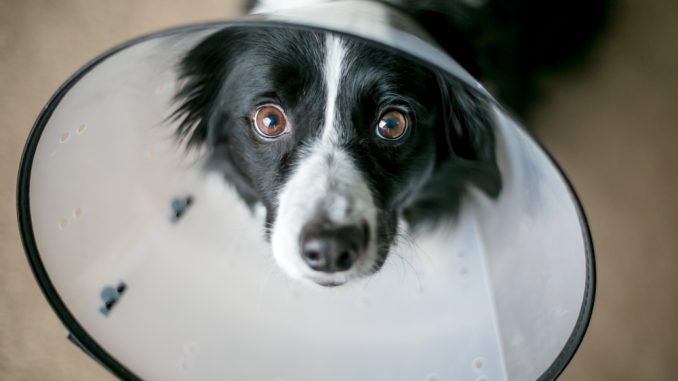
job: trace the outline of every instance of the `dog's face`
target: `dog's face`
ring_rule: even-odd
[[[397,233],[399,218],[429,180],[441,160],[441,146],[450,156],[449,133],[442,127],[448,122],[439,78],[429,70],[398,57],[386,50],[326,33],[275,29],[227,29],[209,37],[187,55],[180,68],[185,82],[178,96],[180,104],[177,114],[182,120],[180,132],[193,141],[210,145],[226,176],[247,202],[263,204],[267,211],[267,226],[275,259],[288,276],[333,287],[373,273],[382,266]]]

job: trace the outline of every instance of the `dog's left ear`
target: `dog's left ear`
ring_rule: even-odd
[[[436,75],[441,95],[440,118],[436,124],[434,130],[436,145],[436,165],[431,177],[409,205],[403,210],[403,215],[411,228],[437,223],[457,214],[469,185],[476,187],[489,196],[495,198],[500,194],[502,187],[502,179],[497,163],[495,137],[496,121],[492,107],[489,101],[453,78]]]
[[[497,164],[495,135],[497,122],[493,108],[489,100],[455,79],[448,76],[436,74],[440,90],[442,104],[441,108],[444,125],[444,136],[439,138],[439,160],[448,163],[442,164],[454,167],[456,172],[463,174],[467,182],[473,184],[489,196],[494,198],[498,196],[502,187],[502,178]],[[440,147],[442,142],[447,147]]]

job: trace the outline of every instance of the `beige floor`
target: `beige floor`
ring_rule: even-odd
[[[562,380],[670,380],[678,379],[678,158],[678,5],[674,0],[641,1],[623,0],[617,9],[614,23],[590,65],[576,74],[553,79],[547,96],[530,123],[571,177],[588,211],[597,252],[599,282],[595,314],[585,341]],[[236,6],[225,0],[176,1],[0,0],[0,281],[0,380],[109,380],[113,377],[63,339],[66,333],[43,298],[28,268],[18,236],[14,207],[15,176],[23,143],[36,115],[59,84],[87,60],[112,45],[139,34],[168,26],[223,17],[234,13]]]

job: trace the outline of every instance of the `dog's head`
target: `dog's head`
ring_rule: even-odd
[[[247,203],[262,203],[267,211],[267,226],[275,259],[289,276],[328,286],[337,285],[374,273],[383,265],[397,232],[399,217],[410,216],[410,222],[419,222],[426,214],[448,209],[458,202],[460,188],[434,189],[441,184],[475,184],[491,194],[498,192],[499,177],[495,162],[492,120],[487,104],[456,81],[373,45],[327,33],[282,29],[227,28],[208,37],[187,54],[180,65],[181,88],[177,95],[178,107],[175,115],[180,122],[179,134],[194,144],[207,144],[226,176]]]

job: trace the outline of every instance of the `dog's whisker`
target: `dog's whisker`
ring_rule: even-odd
[[[409,269],[414,276],[417,282],[419,287],[421,287],[422,283],[420,275],[415,266],[403,255],[395,251],[395,256],[401,260],[403,270],[402,281],[405,282],[406,277],[407,273],[406,269]]]

